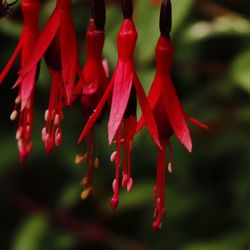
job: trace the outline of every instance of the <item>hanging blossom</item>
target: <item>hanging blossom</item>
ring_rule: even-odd
[[[63,107],[70,104],[76,73],[78,71],[77,42],[74,26],[71,14],[71,0],[57,0],[56,6],[37,42],[32,54],[27,63],[21,69],[19,77],[19,81],[26,77],[27,73],[34,67],[35,67],[43,56],[46,55],[46,59],[52,79],[52,84],[48,109],[45,112],[44,117],[47,125],[42,129],[42,139],[45,143],[45,147],[47,154],[51,151],[54,145],[59,146],[62,140],[62,134],[60,125],[63,118],[63,113],[62,111]]]
[[[75,88],[75,92],[81,96],[81,106],[83,117],[84,123],[86,123],[91,115],[94,111],[102,97],[107,87],[108,83],[108,71],[107,62],[102,60],[102,55],[104,43],[105,5],[104,1],[97,0],[93,2],[93,14],[94,18],[89,19],[89,25],[86,36],[86,61],[82,71],[82,73],[84,80],[80,79]],[[93,190],[92,183],[93,167],[99,167],[99,161],[97,157],[94,158],[94,132],[92,127],[87,135],[87,149],[86,153],[81,155],[77,155],[75,159],[75,163],[79,164],[83,162],[87,162],[88,164],[87,176],[83,178],[81,182],[84,187],[84,189],[81,195],[81,199],[86,199]]]
[[[170,158],[168,166],[169,172],[172,172],[173,157],[172,156],[172,149],[170,141],[171,137],[174,133],[182,145],[190,152],[192,151],[192,142],[189,130],[186,121],[189,121],[198,126],[204,129],[208,129],[208,127],[191,118],[185,113],[179,100],[170,75],[173,55],[173,48],[171,40],[169,36],[171,28],[171,2],[168,0],[162,2],[160,22],[161,35],[156,46],[156,74],[149,93],[148,98],[151,109],[152,108],[157,125],[161,144],[161,148],[158,148],[157,171],[156,184],[154,188],[154,213],[155,219],[152,226],[155,230],[159,229],[161,226],[161,221],[166,212],[165,207],[165,184],[166,168],[165,164],[166,160],[166,149],[169,148]],[[139,121],[137,127],[137,132],[144,126],[145,120],[144,114]]]
[[[34,87],[36,79],[37,71],[37,65],[33,65],[29,70],[22,79],[18,79],[13,88],[18,87],[18,94],[15,100],[15,104],[14,109],[10,117],[11,120],[15,120],[19,116],[18,126],[16,134],[16,138],[18,143],[19,157],[21,162],[23,162],[31,150],[32,148],[31,135],[33,118],[34,102]],[[21,4],[21,8],[24,21],[24,26],[23,31],[18,44],[14,52],[6,66],[0,75],[0,84],[2,82],[10,70],[19,54],[21,55],[21,59],[20,66],[22,67],[28,62],[32,52],[35,47],[37,40],[39,36],[39,24],[40,4],[38,0],[22,0]],[[18,108],[20,104],[20,111],[18,114]]]
[[[133,64],[133,55],[137,38],[137,33],[132,18],[133,9],[131,1],[122,1],[122,6],[124,18],[121,28],[118,34],[118,61],[111,81],[97,107],[94,112],[90,117],[79,139],[79,143],[88,134],[97,120],[105,104],[111,95],[112,93],[112,98],[110,115],[108,123],[108,140],[110,145],[116,137],[116,151],[111,154],[111,161],[115,161],[116,165],[116,169],[115,178],[112,185],[113,189],[113,196],[110,202],[112,208],[116,209],[119,202],[119,173],[121,162],[121,145],[123,142],[124,154],[124,158],[122,176],[122,187],[127,189],[128,193],[132,190],[133,184],[133,180],[131,176],[131,169],[130,156],[132,149],[133,138],[136,132],[136,126],[137,122],[136,115],[136,99],[138,98],[142,112],[145,118],[145,123],[155,143],[160,146],[156,124],[141,84],[136,74]]]

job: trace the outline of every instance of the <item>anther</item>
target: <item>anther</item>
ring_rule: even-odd
[[[82,163],[83,161],[83,156],[78,154],[75,156],[74,164],[78,165]]]
[[[54,125],[57,126],[60,124],[60,118],[58,114],[56,114],[54,118]]]
[[[19,104],[21,102],[21,98],[20,95],[18,95],[15,100],[15,104]]]
[[[18,111],[17,110],[13,110],[10,116],[10,120],[12,121],[16,120],[16,119],[18,115]]]
[[[44,120],[47,122],[49,118],[49,110],[47,109],[44,114]]]
[[[81,199],[84,200],[88,198],[92,191],[92,187],[90,187],[86,188],[86,189],[82,191],[81,195]]]
[[[94,164],[93,164],[95,168],[99,168],[99,159],[96,157],[94,160]]]
[[[57,127],[55,134],[55,144],[57,147],[61,144],[62,140],[62,134],[59,127],[58,129]]]
[[[168,172],[171,173],[172,173],[172,165],[170,161],[168,164]]]
[[[16,133],[16,140],[19,140],[21,138],[23,129],[21,125],[17,130]]]
[[[81,185],[86,186],[88,183],[88,178],[87,177],[83,177],[80,183]]]
[[[44,127],[41,132],[42,141],[45,141],[46,137],[46,132],[47,134],[46,127]]]
[[[127,191],[130,192],[132,191],[133,186],[134,182],[132,178],[130,178],[127,184]]]
[[[111,154],[110,159],[110,161],[113,162],[115,161],[117,153],[117,151],[115,151]]]

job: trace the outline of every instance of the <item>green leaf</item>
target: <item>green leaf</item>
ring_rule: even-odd
[[[232,67],[231,74],[233,79],[235,83],[236,84],[244,90],[250,93],[250,48],[249,50],[242,52],[234,61]]]
[[[45,216],[41,215],[31,217],[25,221],[19,230],[16,236],[12,250],[35,250],[44,249],[43,244],[42,245],[45,235],[49,234],[50,229],[49,227],[49,223]]]
[[[81,190],[81,186],[79,182],[78,184],[76,181],[76,183],[69,185],[68,185],[63,189],[61,194],[58,200],[57,204],[60,209],[68,209],[70,208],[77,203],[80,199]]]
[[[10,19],[6,18],[6,19],[1,20],[0,31],[0,33],[4,33],[14,38],[19,39],[22,32],[23,26],[23,25],[13,21]]]
[[[191,12],[193,4],[193,0],[178,0],[180,1],[175,0],[177,1],[172,1],[172,26],[173,24],[172,31],[172,35],[174,35],[175,34],[186,19],[190,12]]]
[[[249,21],[243,18],[237,16],[231,15],[227,16],[223,16],[213,19],[213,21],[202,21],[196,22],[190,25],[183,34],[182,39],[183,40],[187,42],[198,42],[211,38],[215,37],[228,36],[239,36],[249,38],[250,34],[250,26]]]
[[[207,242],[205,242],[193,243],[183,248],[182,250],[234,250],[245,249],[246,243],[247,243],[246,238],[247,240],[246,233],[234,233],[236,234],[228,235],[227,236],[227,237],[220,239],[215,240]]]

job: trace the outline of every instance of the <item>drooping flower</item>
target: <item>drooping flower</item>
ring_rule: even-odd
[[[10,117],[11,120],[15,120],[18,115],[18,106],[21,105],[19,115],[19,119],[18,126],[16,134],[16,138],[18,142],[19,156],[21,162],[23,162],[31,150],[32,148],[31,135],[33,118],[34,94],[34,87],[36,79],[37,71],[37,65],[33,65],[27,73],[23,78],[18,80],[13,87],[18,87],[18,95],[15,101],[14,111],[12,113]],[[2,82],[8,73],[16,59],[19,54],[21,55],[21,59],[20,66],[23,67],[28,61],[34,48],[38,38],[39,34],[39,24],[40,4],[38,0],[22,0],[21,4],[21,8],[23,16],[24,22],[24,26],[23,31],[18,44],[14,52],[6,66],[0,75],[0,84]]]
[[[132,1],[122,1],[122,6],[124,18],[121,28],[118,34],[118,60],[112,79],[97,107],[85,126],[83,131],[79,139],[79,142],[89,133],[99,116],[104,106],[108,99],[112,93],[112,99],[110,115],[108,123],[108,140],[110,145],[116,137],[116,151],[111,156],[111,160],[116,162],[116,169],[115,178],[112,185],[114,194],[110,202],[113,209],[117,208],[119,200],[119,174],[121,162],[121,144],[124,143],[124,164],[122,175],[122,187],[127,189],[128,192],[132,191],[133,181],[131,174],[130,156],[132,148],[133,138],[136,132],[136,99],[138,98],[142,112],[145,118],[145,123],[152,137],[157,145],[160,145],[156,124],[141,84],[136,74],[133,64],[133,55],[137,38],[137,33],[132,18],[133,9],[132,6]]]
[[[62,75],[62,79],[66,93],[67,100],[67,104],[70,104],[70,102],[74,85],[76,73],[77,73],[79,68],[77,52],[77,43],[76,34],[74,28],[73,20],[71,14],[71,10],[72,0],[57,0],[56,6],[38,40],[31,56],[26,64],[21,68],[19,79],[22,79],[33,67],[37,65],[40,60],[45,54],[50,45],[56,40],[58,50],[57,54],[60,55],[60,59]]]
[[[60,37],[58,33],[57,33],[45,53],[45,61],[48,67],[51,78],[51,86],[49,102],[48,107],[44,114],[44,119],[46,123],[45,127],[42,130],[42,139],[45,145],[45,150],[48,155],[50,153],[54,146],[59,147],[62,141],[62,136],[61,123],[64,118],[63,108],[68,105],[67,89],[63,80],[62,61],[61,57],[60,44]],[[72,102],[72,100],[69,101]]]
[[[22,81],[30,70],[37,65],[41,58],[45,56],[46,60],[52,80],[51,90],[50,95],[49,106],[44,115],[46,125],[42,130],[42,139],[45,143],[45,147],[47,154],[51,151],[54,145],[59,146],[62,140],[62,132],[60,126],[63,116],[62,110],[64,106],[69,105],[71,101],[72,92],[74,85],[76,73],[79,69],[77,50],[77,41],[71,14],[71,5],[72,0],[57,0],[57,4],[44,29],[38,39],[32,54],[27,63],[21,69],[18,81]]]
[[[95,16],[95,11],[98,7],[99,16],[94,19],[92,17],[89,21],[89,25],[86,36],[86,61],[82,71],[82,75],[84,79],[84,81],[80,78],[75,88],[75,92],[81,96],[81,106],[83,117],[83,122],[86,123],[91,115],[93,113],[102,97],[107,87],[108,83],[108,71],[106,63],[107,62],[102,60],[102,55],[104,43],[105,6],[103,1],[98,0],[97,6],[94,6],[94,18]],[[87,136],[87,151],[85,154],[76,156],[75,163],[79,164],[83,162],[87,162],[88,164],[87,176],[83,178],[81,183],[85,187],[81,195],[82,199],[87,198],[89,194],[93,191],[92,182],[93,171],[93,167],[98,167],[99,161],[97,157],[94,160],[94,132],[92,127]],[[104,17],[100,19],[100,15]]]
[[[168,0],[162,2],[160,24],[161,34],[156,47],[156,73],[148,97],[149,104],[153,111],[157,125],[161,144],[161,148],[158,148],[157,171],[156,184],[154,188],[154,213],[155,219],[152,226],[155,230],[159,229],[161,226],[161,221],[165,214],[165,191],[166,161],[166,149],[169,148],[169,152],[170,154],[168,168],[169,172],[172,172],[172,162],[173,164],[172,149],[170,139],[174,133],[182,145],[190,152],[192,151],[192,142],[189,129],[186,122],[189,121],[204,129],[208,129],[208,127],[191,118],[185,113],[179,100],[171,78],[171,69],[173,54],[173,48],[170,36],[169,35],[171,28],[171,2]],[[145,120],[144,114],[137,125],[137,133],[144,126]]]

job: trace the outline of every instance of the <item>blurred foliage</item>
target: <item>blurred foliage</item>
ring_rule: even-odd
[[[175,49],[175,59],[172,73],[177,91],[188,114],[207,123],[210,127],[209,134],[191,126],[195,151],[190,155],[185,151],[175,138],[173,138],[174,161],[174,173],[167,176],[166,198],[167,216],[160,231],[156,233],[151,230],[151,224],[153,217],[153,187],[155,182],[156,150],[146,131],[137,136],[132,156],[133,174],[135,178],[135,185],[132,193],[121,192],[119,209],[114,212],[108,207],[114,170],[108,159],[113,147],[107,146],[106,124],[96,128],[96,140],[100,162],[100,168],[94,172],[95,195],[84,201],[80,200],[81,187],[79,183],[86,172],[86,165],[76,167],[73,162],[75,155],[84,149],[75,143],[82,129],[81,113],[78,102],[66,111],[63,126],[63,144],[50,155],[45,157],[40,135],[43,124],[43,113],[47,106],[50,82],[46,68],[43,64],[36,90],[36,98],[35,122],[33,132],[34,149],[24,165],[20,166],[14,137],[16,125],[8,120],[16,94],[11,88],[15,80],[18,67],[17,63],[0,89],[0,184],[1,203],[0,208],[1,221],[0,228],[0,249],[26,250],[99,249],[157,249],[180,250],[250,250],[250,128],[250,0],[173,0],[173,29],[172,33]],[[135,5],[135,12],[134,16],[139,35],[135,59],[140,78],[147,92],[154,77],[154,48],[159,35],[158,28],[159,5],[150,5],[147,0],[136,0]],[[9,17],[0,21],[0,69],[2,69],[16,46],[22,27],[20,11],[18,5]],[[121,12],[118,4],[108,5],[104,55],[109,61],[111,70],[116,66],[116,37],[121,21]],[[74,19],[79,40],[79,50],[82,64],[84,61],[84,39],[90,10],[89,1],[74,1]],[[41,27],[44,25],[54,6],[55,1],[42,1]]]

